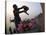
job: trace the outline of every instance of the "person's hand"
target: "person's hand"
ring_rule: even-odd
[[[26,12],[24,12],[28,15],[30,15]]]

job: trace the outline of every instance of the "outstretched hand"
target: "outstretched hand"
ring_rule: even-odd
[[[26,12],[24,12],[28,15],[30,15]]]
[[[26,6],[23,6],[24,10],[24,12],[28,15],[30,15],[26,12],[30,9]]]
[[[25,14],[30,15],[28,13]]]
[[[26,12],[30,9],[26,6],[22,6],[22,7],[18,9],[23,9],[25,10],[18,12],[20,13],[24,12],[25,13],[28,15],[30,15]]]

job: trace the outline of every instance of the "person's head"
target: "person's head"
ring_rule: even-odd
[[[15,3],[13,6],[14,9],[17,9],[17,5]]]

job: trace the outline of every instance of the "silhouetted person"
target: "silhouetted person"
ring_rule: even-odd
[[[28,16],[29,14],[28,15],[27,11],[29,8],[25,6],[23,6],[20,8],[19,9],[15,3],[13,6],[14,11],[13,9],[14,16],[14,20],[10,20],[12,21],[10,22],[15,21],[15,24],[16,28],[19,26],[16,26],[20,23],[21,19],[19,15],[20,13],[25,12]],[[22,11],[18,11],[21,9],[25,9]],[[16,30],[17,30],[18,29],[16,29]]]
[[[25,12],[28,16],[28,13],[26,12],[29,8],[25,6],[23,6],[20,8],[18,8],[16,4],[13,5],[14,11],[13,9],[14,16],[15,24],[17,28],[17,24],[20,23],[21,19],[19,15],[20,13]],[[21,9],[24,8],[24,10],[22,11],[18,11]]]
[[[13,5],[14,10],[13,11],[14,15],[15,25],[17,28],[17,24],[20,23],[21,19],[19,15],[19,13],[22,13],[20,12],[19,11],[19,7],[18,9],[16,5]]]

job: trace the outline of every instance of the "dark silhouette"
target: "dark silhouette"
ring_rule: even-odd
[[[30,9],[26,6],[22,6],[22,9],[23,7],[25,12],[28,16],[29,14],[26,12]]]
[[[14,28],[13,32],[16,33],[16,30]]]
[[[17,28],[17,24],[20,23],[21,19],[19,15],[20,13],[24,12],[28,15],[30,14],[26,13],[28,12],[26,11],[30,9],[26,6],[22,6],[21,8],[18,8],[16,4],[13,5],[14,11],[13,9],[14,17],[15,25]],[[23,8],[25,9],[23,11],[19,11],[20,9],[24,9]]]
[[[9,27],[10,34],[12,34],[13,33],[11,27]]]
[[[20,13],[24,12],[28,15],[30,14],[26,13],[28,12],[26,11],[30,9],[26,6],[23,6],[20,8],[19,9],[15,3],[13,6],[14,11],[13,9],[14,19],[15,20],[11,20],[11,22],[15,21],[15,26],[17,31],[17,27],[19,26],[16,26],[20,23],[21,19],[19,15]],[[22,11],[18,11],[21,9],[25,9]]]

